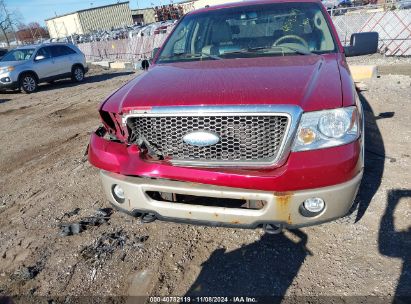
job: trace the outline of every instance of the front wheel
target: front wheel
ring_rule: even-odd
[[[38,88],[38,83],[36,77],[32,74],[24,74],[21,78],[20,83],[20,87],[25,93],[29,94],[35,92]]]
[[[72,71],[72,80],[76,82],[82,82],[84,79],[84,70],[83,68],[79,66],[75,66]]]

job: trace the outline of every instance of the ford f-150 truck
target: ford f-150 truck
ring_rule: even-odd
[[[155,50],[151,61],[142,63],[147,70],[109,96],[101,105],[99,111],[103,125],[91,137],[88,153],[90,163],[100,169],[104,190],[111,203],[119,209],[148,222],[157,219],[206,225],[250,228],[263,227],[269,232],[278,232],[284,227],[298,227],[322,223],[344,216],[352,205],[362,178],[364,162],[364,141],[362,108],[345,57],[377,52],[378,33],[366,33],[352,34],[350,46],[343,48],[330,18],[319,0],[259,0],[234,3],[200,9],[189,13],[181,19],[159,50]]]

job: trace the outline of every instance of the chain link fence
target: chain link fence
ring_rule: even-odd
[[[79,49],[85,54],[87,61],[96,61],[107,60],[111,61],[116,60],[133,62],[142,60],[150,57],[153,49],[161,46],[171,30],[170,28],[166,33],[162,33],[150,36],[140,36],[127,39],[107,41],[100,41],[78,44]]]
[[[351,34],[361,32],[365,32],[374,31],[379,33],[379,49],[380,53],[390,56],[411,56],[411,10],[402,10],[398,9],[392,10],[385,10],[386,8],[382,6],[375,6],[371,8],[367,7],[359,7],[335,9],[330,12],[334,24],[337,30],[340,40],[343,45],[349,45]]]

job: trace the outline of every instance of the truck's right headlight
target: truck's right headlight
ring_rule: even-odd
[[[301,119],[292,150],[295,151],[303,151],[326,148],[346,144],[354,141],[360,136],[359,120],[360,120],[356,106],[341,108],[330,110],[311,112],[307,112],[303,114]]]

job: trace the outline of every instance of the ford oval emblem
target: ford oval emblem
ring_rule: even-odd
[[[183,141],[187,144],[194,146],[200,147],[204,147],[213,145],[219,142],[220,141],[220,137],[214,133],[208,131],[204,131],[198,130],[200,131],[194,131],[187,134],[183,137]]]

